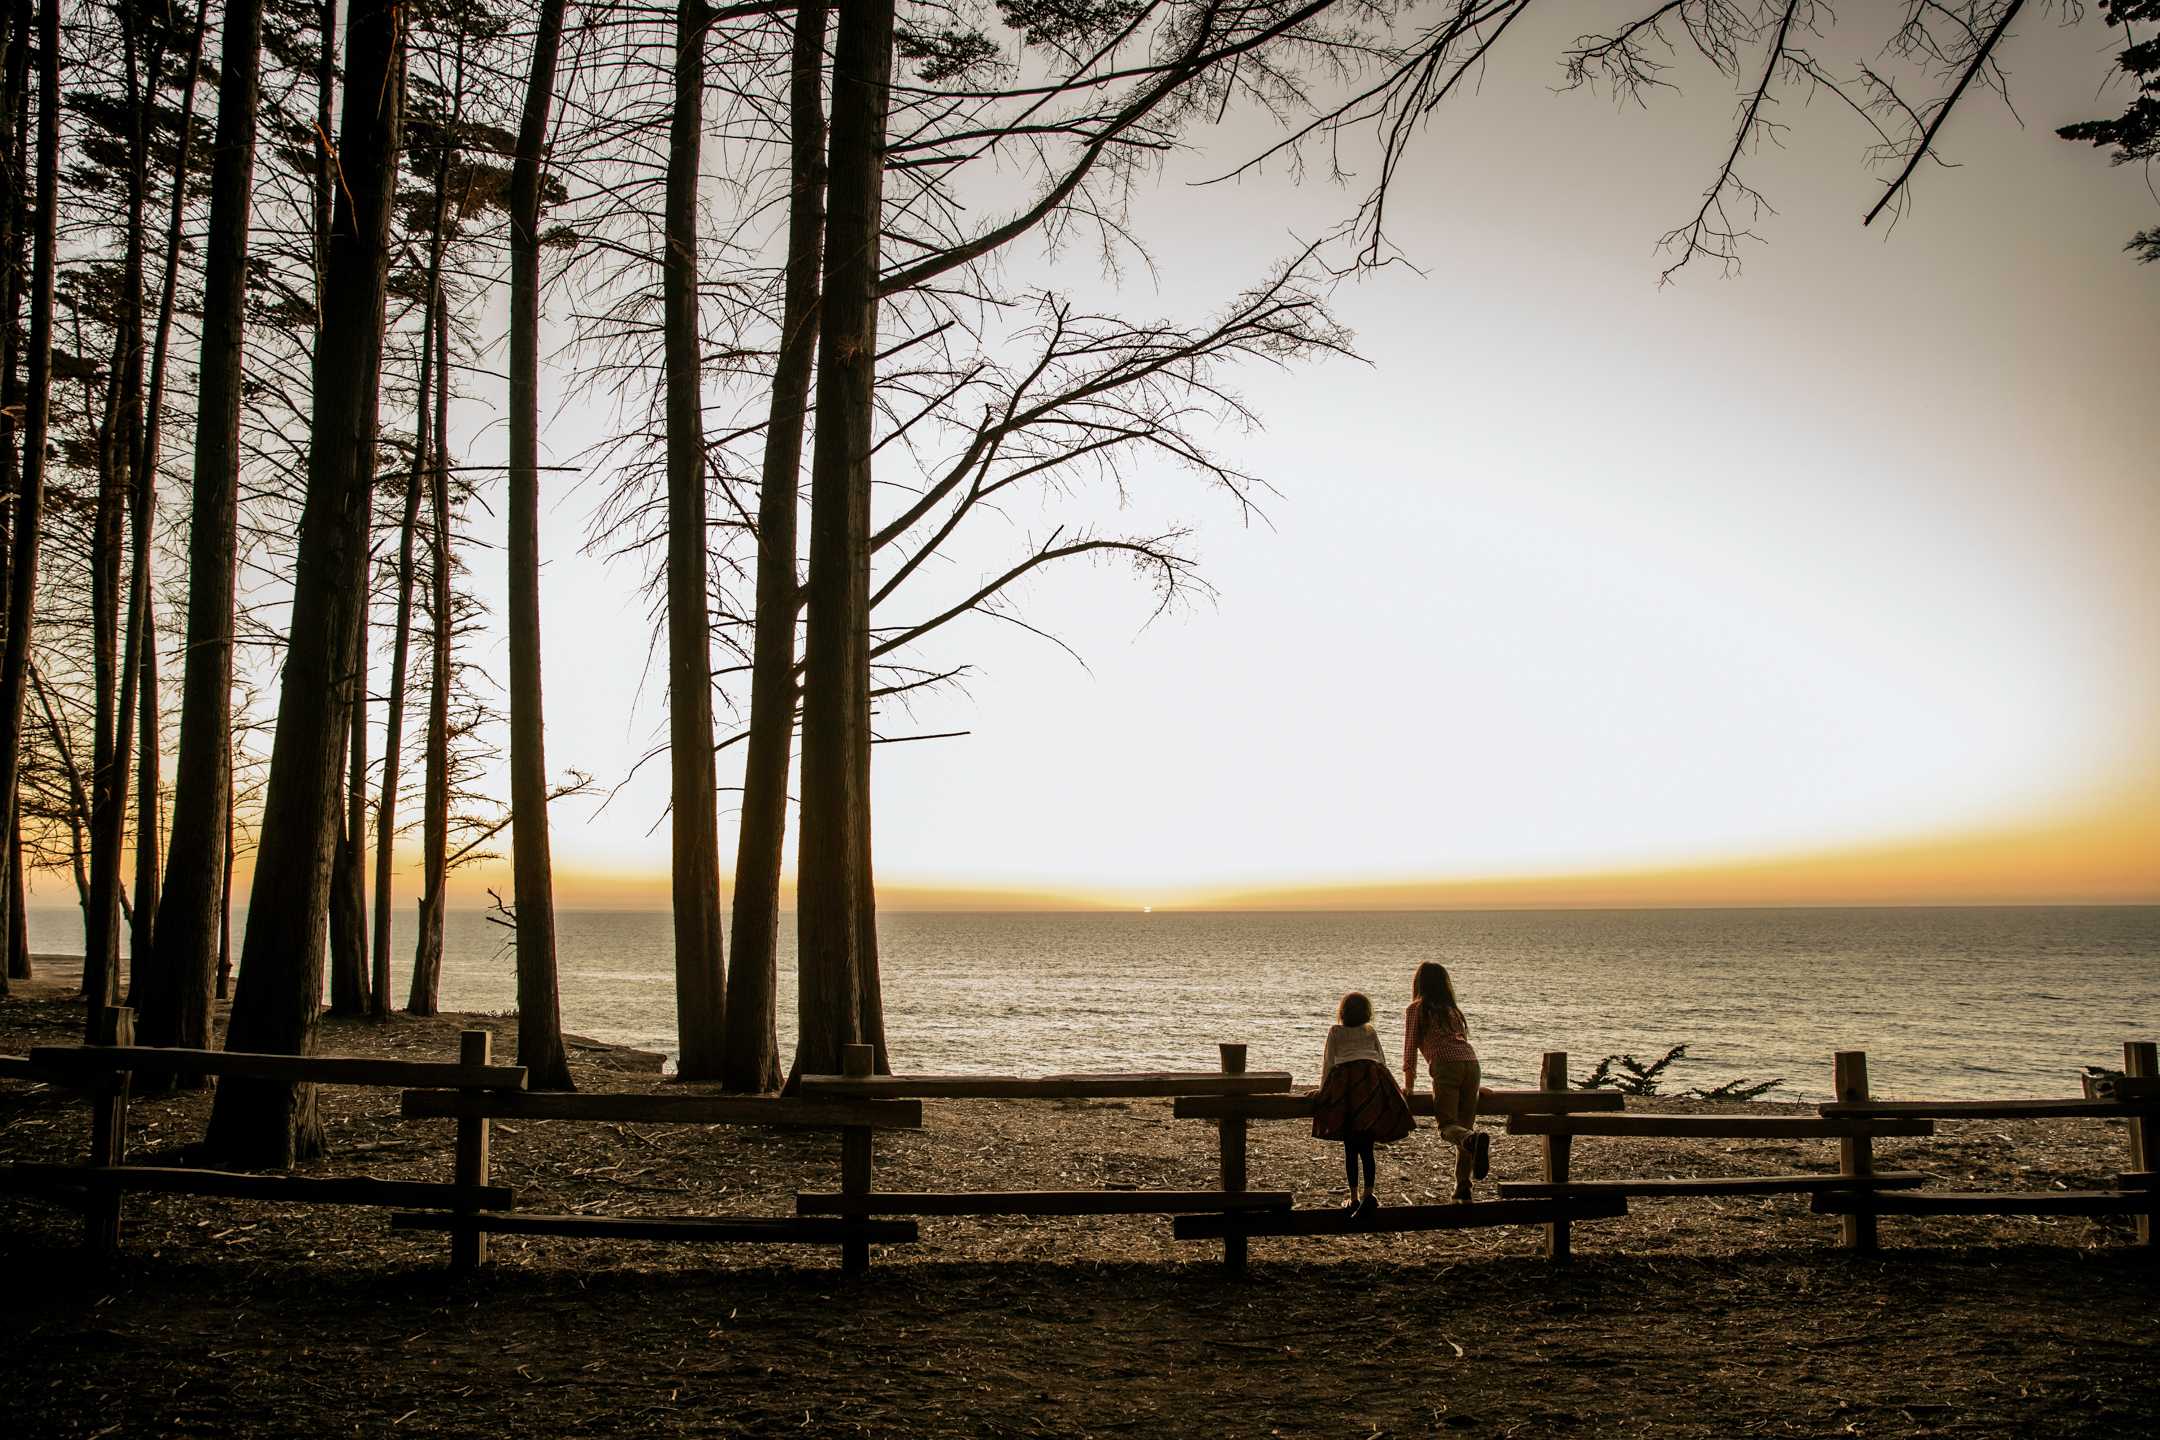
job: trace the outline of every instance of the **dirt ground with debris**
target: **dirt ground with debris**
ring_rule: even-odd
[[[1547,1264],[1532,1228],[1254,1241],[1245,1277],[1222,1273],[1219,1243],[1172,1241],[1168,1217],[923,1219],[920,1244],[876,1248],[868,1275],[843,1278],[827,1249],[497,1237],[485,1271],[451,1274],[445,1236],[392,1231],[382,1211],[161,1196],[129,1197],[122,1251],[98,1263],[80,1251],[78,1217],[45,1202],[0,1194],[0,1434],[17,1437],[356,1435],[1223,1436],[2122,1436],[2160,1433],[2160,1263],[2116,1221],[1884,1218],[1879,1254],[1847,1254],[1804,1197],[1637,1201],[1627,1218],[1577,1224],[1573,1264]],[[524,1122],[495,1126],[495,1182],[518,1188],[521,1209],[602,1214],[792,1214],[795,1191],[839,1188],[835,1132]],[[923,1130],[878,1134],[879,1189],[1209,1188],[1217,1182],[1213,1126],[1173,1119],[1168,1101],[925,1101]],[[2126,1162],[2121,1121],[1942,1122],[1934,1139],[1878,1143],[1879,1164],[1932,1171],[1940,1188],[2102,1188]],[[449,1180],[453,1122],[398,1120],[395,1091],[326,1089],[332,1156],[303,1172]],[[1834,1144],[1577,1140],[1578,1178],[1834,1171]],[[87,1152],[87,1106],[64,1089],[0,1081],[0,1161],[76,1161]],[[510,1016],[398,1017],[386,1022],[326,1021],[323,1052],[453,1060],[460,1029],[494,1028],[502,1057],[515,1049]],[[1286,1121],[1251,1126],[1251,1182],[1320,1206],[1339,1198],[1341,1152]],[[54,969],[0,1004],[0,1053],[80,1039],[83,1008]],[[130,1161],[184,1164],[209,1112],[201,1091],[137,1097],[130,1110]],[[1381,1153],[1382,1199],[1427,1204],[1446,1194],[1453,1156],[1427,1128]],[[588,1091],[699,1090],[661,1079],[657,1057],[584,1042],[572,1048],[574,1079]],[[1535,1178],[1537,1141],[1498,1134],[1493,1179]]]

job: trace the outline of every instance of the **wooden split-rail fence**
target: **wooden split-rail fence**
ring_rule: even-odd
[[[1540,1180],[1499,1183],[1496,1201],[1389,1207],[1350,1217],[1341,1208],[1295,1209],[1291,1192],[1249,1189],[1247,1144],[1252,1122],[1310,1119],[1314,1096],[1292,1092],[1289,1071],[1246,1072],[1246,1046],[1222,1044],[1220,1071],[1027,1077],[872,1075],[870,1046],[846,1047],[846,1074],[804,1077],[795,1097],[529,1093],[523,1068],[492,1064],[490,1032],[466,1031],[458,1063],[264,1055],[133,1046],[131,1011],[107,1008],[96,1045],[34,1048],[28,1057],[0,1057],[0,1077],[60,1082],[87,1094],[93,1107],[92,1150],[85,1163],[0,1166],[0,1184],[80,1209],[90,1248],[117,1247],[124,1193],[167,1193],[391,1208],[393,1229],[447,1232],[454,1267],[482,1264],[490,1234],[839,1246],[845,1271],[865,1270],[872,1246],[915,1242],[921,1216],[1170,1215],[1177,1240],[1221,1240],[1226,1267],[1243,1269],[1253,1237],[1334,1236],[1507,1226],[1542,1226],[1546,1255],[1566,1261],[1574,1223],[1624,1216],[1634,1198],[1809,1194],[1814,1212],[1839,1218],[1843,1246],[1873,1249],[1880,1215],[2135,1216],[2138,1242],[2149,1245],[2156,1199],[2147,1128],[2160,1113],[2160,1071],[2152,1042],[2125,1045],[2125,1076],[2063,1100],[1914,1102],[1871,1099],[1864,1052],[1838,1052],[1834,1061],[1835,1097],[1811,1116],[1629,1114],[1619,1092],[1568,1089],[1566,1053],[1545,1054],[1537,1090],[1479,1092],[1479,1114],[1543,1142]],[[490,1183],[491,1125],[507,1120],[808,1127],[840,1131],[841,1189],[797,1194],[794,1216],[619,1216],[520,1212],[515,1190]],[[1215,1190],[876,1191],[872,1139],[879,1129],[920,1129],[925,1099],[1109,1099],[1170,1097],[1175,1118],[1214,1121],[1221,1178]],[[454,1174],[448,1182],[253,1174],[126,1164],[125,1141],[129,1078],[135,1072],[400,1088],[402,1118],[456,1123]],[[2078,1116],[2126,1120],[2128,1163],[2110,1191],[1926,1191],[1927,1173],[1874,1167],[1874,1140],[1931,1136],[1937,1120]],[[1837,1173],[1697,1178],[1573,1178],[1574,1138],[1835,1139],[1841,1161]],[[1431,1095],[1410,1096],[1414,1113],[1433,1114]]]

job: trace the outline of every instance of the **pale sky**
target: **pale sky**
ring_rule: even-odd
[[[1340,290],[1337,307],[1366,361],[1233,376],[1267,429],[1217,438],[1222,452],[1275,487],[1259,525],[1179,473],[1138,472],[1122,515],[1100,493],[1058,498],[950,566],[955,588],[991,569],[1019,537],[1077,517],[1132,531],[1191,522],[1217,600],[1149,622],[1149,593],[1120,568],[1077,568],[1032,586],[1025,614],[1082,656],[990,620],[952,626],[925,655],[977,667],[965,686],[879,720],[880,733],[971,732],[876,750],[876,869],[886,887],[1013,890],[1136,905],[1283,887],[1539,876],[1736,862],[1934,841],[2134,806],[2152,816],[2160,525],[2149,444],[2160,275],[2121,250],[2160,215],[2145,174],[2053,137],[2055,125],[2120,111],[2123,91],[2095,95],[2118,40],[2094,24],[2064,36],[2036,19],[2010,59],[2022,127],[1991,97],[1968,102],[1942,140],[1961,168],[1923,172],[1912,214],[1862,230],[1879,182],[1859,161],[1867,135],[1833,104],[1786,98],[1787,143],[1748,171],[1776,207],[1737,277],[1698,263],[1661,289],[1655,239],[1690,215],[1729,138],[1732,87],[1696,66],[1646,112],[1586,94],[1556,95],[1551,38],[1523,42],[1421,137],[1394,201],[1394,239],[1407,263]],[[1192,187],[1257,131],[1233,123],[1142,190],[1133,218],[1155,261],[1109,286],[1090,252],[1016,251],[1008,278],[1066,288],[1129,313],[1197,321],[1343,212],[1351,194],[1271,173],[1234,186]],[[578,554],[593,491],[560,483],[544,521],[549,763],[616,780],[665,727],[635,570]],[[666,776],[656,762],[607,805],[558,805],[554,852],[569,904],[664,904]],[[549,436],[558,459],[576,451],[600,420],[566,407]],[[1861,58],[1862,39],[1838,35],[1822,58]]]

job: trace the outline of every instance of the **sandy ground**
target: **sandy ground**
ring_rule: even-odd
[[[133,1196],[121,1253],[96,1263],[79,1250],[77,1217],[47,1203],[0,1195],[0,1436],[696,1434],[817,1436],[1930,1435],[2132,1436],[2160,1432],[2160,1264],[2116,1221],[1885,1219],[1881,1253],[1848,1254],[1803,1198],[1638,1201],[1626,1219],[1578,1225],[1574,1264],[1550,1266],[1530,1229],[1253,1241],[1249,1274],[1225,1276],[1216,1244],[1173,1241],[1167,1218],[924,1220],[920,1244],[877,1249],[868,1276],[843,1277],[826,1249],[499,1238],[484,1272],[451,1274],[444,1237],[393,1233],[376,1210]],[[606,1214],[789,1214],[795,1191],[838,1188],[834,1132],[524,1122],[495,1127],[495,1180],[519,1188],[521,1208]],[[1213,1127],[1141,1102],[925,1102],[925,1129],[878,1136],[879,1189],[1206,1188],[1216,1183]],[[1946,1122],[1934,1139],[1880,1144],[1881,1164],[1934,1171],[1946,1188],[2098,1188],[2124,1164],[2119,1121]],[[400,1122],[393,1091],[326,1091],[333,1155],[307,1173],[449,1179],[451,1122]],[[1834,1170],[1831,1145],[1578,1140],[1576,1175],[1705,1175]],[[0,1160],[77,1160],[86,1147],[87,1109],[65,1090],[0,1082]],[[1286,1122],[1252,1125],[1252,1184],[1326,1205],[1340,1184],[1339,1151]],[[515,1047],[505,1016],[327,1023],[325,1052],[452,1059],[459,1029],[495,1027],[500,1055]],[[180,1164],[203,1129],[207,1094],[139,1096],[131,1112],[130,1159]],[[47,983],[0,1004],[0,1052],[79,1037],[81,1004]],[[1453,1156],[1428,1129],[1382,1153],[1382,1193],[1392,1204],[1444,1195]],[[581,1089],[639,1091],[663,1086],[650,1057],[593,1046],[572,1051]],[[1497,1135],[1494,1179],[1534,1177],[1537,1141]]]

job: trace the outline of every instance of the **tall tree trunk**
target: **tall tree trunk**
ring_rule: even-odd
[[[109,370],[104,418],[98,435],[98,484],[89,547],[90,648],[94,696],[89,777],[90,901],[85,913],[85,956],[83,976],[88,1036],[95,1037],[103,1007],[120,1001],[121,869],[128,794],[129,719],[122,713],[120,623],[127,493],[131,485],[127,461],[131,445],[122,433],[126,418],[131,346],[125,316],[129,287],[123,279],[123,314]]]
[[[9,827],[7,864],[8,868],[8,972],[11,979],[35,979],[35,969],[27,934],[27,903],[20,822],[18,816]]]
[[[227,941],[232,794],[232,685],[247,254],[258,104],[262,0],[227,0],[221,44],[219,96],[206,242],[190,521],[188,615],[170,843],[155,932],[158,951],[137,1024],[138,1041],[148,1044],[208,1049]]]
[[[130,606],[130,669],[137,685],[137,832],[134,859],[134,903],[130,928],[131,970],[130,1004],[137,1006],[156,983],[150,976],[158,960],[155,942],[162,846],[162,736],[156,632],[153,557],[166,378],[176,301],[196,94],[208,1],[199,0],[181,96],[180,137],[171,178],[156,316],[150,341],[149,377],[133,467],[136,478],[134,543],[135,567]],[[142,173],[147,177],[149,139],[155,108],[159,60],[153,57],[144,105],[138,111],[137,141]]]
[[[86,853],[85,838],[89,824],[90,805],[70,734],[63,727],[49,691],[33,662],[29,669],[30,687],[36,695],[53,752],[68,782],[68,817],[72,843],[72,867],[79,903],[87,923],[91,902],[91,890],[85,862]]]
[[[417,1015],[437,1015],[446,923],[449,809],[449,707],[454,639],[448,462],[444,433],[447,416],[447,308],[440,282],[441,246],[438,241],[432,273],[437,277],[429,292],[435,297],[435,399],[433,469],[430,492],[432,512],[430,551],[431,686],[426,738],[423,832],[424,891],[419,908],[418,936],[408,1010]]]
[[[421,500],[428,482],[433,444],[430,422],[436,328],[441,318],[441,294],[431,281],[424,307],[415,407],[413,458],[408,472],[399,543],[398,586],[386,707],[383,765],[376,816],[375,891],[373,949],[373,1006],[377,1018],[386,1018],[390,1009],[391,965],[390,960],[397,807],[402,779],[403,726],[409,667],[415,591],[415,546]],[[443,217],[444,177],[438,169],[436,228],[439,236]],[[416,969],[414,984],[417,991],[420,978]]]
[[[419,508],[425,484],[425,458],[429,451],[429,408],[427,395],[432,375],[432,345],[423,345],[419,406],[416,413],[414,459],[409,472],[400,535],[397,601],[386,709],[382,772],[376,812],[376,832],[372,996],[375,1015],[388,1017],[391,979],[390,957],[394,855],[398,794],[402,779],[403,725],[414,601],[415,545]],[[424,333],[432,336],[435,306],[431,298],[423,322]]]
[[[50,400],[59,151],[59,0],[44,0],[38,18],[39,93],[36,199],[31,218],[32,248],[28,381],[24,397],[23,446],[19,487],[15,497],[5,645],[0,654],[0,815],[12,823],[17,814],[24,711],[29,682]]]
[[[868,664],[869,514],[884,150],[894,26],[893,0],[844,0],[838,6],[828,170],[828,238],[820,319],[805,648],[798,895],[799,1038],[789,1085],[804,1073],[839,1073],[842,1046],[864,1040],[864,988],[874,962],[868,814],[869,676]]]
[[[290,632],[237,986],[226,1042],[233,1049],[292,1054],[312,1053],[320,1025],[323,945],[338,797],[337,779],[356,682],[350,663],[362,605],[375,456],[389,240],[403,113],[403,7],[394,0],[354,0],[347,29],[347,83],[338,148],[340,178],[325,289],[325,318],[314,356],[308,485],[299,534]],[[206,1141],[217,1158],[254,1167],[283,1166],[323,1152],[323,1139],[312,1086],[229,1077],[219,1086]]]
[[[826,6],[811,2],[796,12],[790,79],[791,180],[789,245],[780,334],[761,475],[751,704],[735,875],[724,1077],[727,1089],[762,1094],[781,1085],[776,1029],[779,898],[786,829],[787,783],[799,692],[795,672],[799,588],[796,546],[803,436],[816,348],[819,274],[824,234],[825,134],[823,95]]]
[[[332,871],[329,934],[331,961],[331,1014],[351,1016],[371,1011],[368,967],[365,868],[367,642],[368,602],[364,591],[354,662],[357,678],[344,770],[343,808]],[[318,5],[317,129],[314,180],[314,257],[318,326],[324,313],[322,291],[333,216],[333,175],[327,138],[332,117],[336,69],[336,6],[333,0]]]
[[[148,640],[154,479],[141,470],[147,433],[144,398],[146,359],[144,328],[150,116],[156,102],[163,61],[162,41],[137,37],[135,11],[123,9],[123,76],[130,104],[120,311],[117,326],[112,415],[108,435],[108,476],[115,482],[111,538],[112,595],[118,686],[100,792],[108,811],[101,834],[107,857],[104,876],[113,896],[106,950],[112,963],[111,979],[117,992],[119,920],[126,903],[120,868],[125,847],[138,706],[142,705],[142,658]],[[119,611],[120,520],[129,520],[126,608]],[[107,629],[99,629],[101,676]],[[155,850],[155,814],[151,815],[151,847]],[[154,913],[144,920],[145,929],[154,926]],[[94,1006],[89,1028],[98,1026]]]
[[[423,804],[423,890],[408,1011],[418,1015],[438,1014],[446,914],[449,806],[449,702],[452,679],[453,633],[450,518],[447,442],[448,374],[448,317],[443,275],[448,214],[448,176],[453,154],[450,144],[438,140],[428,283],[428,316],[433,323],[422,339],[432,357],[433,447],[429,450],[432,533],[430,553],[431,682],[428,723],[424,741],[425,789]],[[461,114],[462,83],[453,87],[452,132]],[[430,399],[426,383],[430,362],[424,357],[420,403],[424,407]],[[464,56],[460,48],[458,62],[460,83]]]
[[[370,1007],[364,883],[366,775],[367,603],[364,593],[352,664],[356,677],[345,759],[341,768],[341,811],[333,863],[328,926],[331,958],[330,1013],[342,1016],[366,1015]]]
[[[866,708],[863,736],[852,758],[855,771],[856,793],[860,796],[861,816],[858,831],[858,875],[856,932],[858,947],[857,974],[858,1042],[873,1046],[873,1071],[878,1074],[892,1074],[885,1032],[871,842],[872,831],[869,722]]]
[[[686,1079],[720,1079],[725,1055],[725,983],[712,704],[706,522],[707,463],[703,431],[696,222],[700,174],[705,42],[712,11],[700,0],[679,0],[676,17],[673,111],[666,182],[662,276],[668,517],[667,575],[674,941],[680,1075]]]
[[[11,513],[21,482],[18,417],[22,403],[19,322],[25,276],[21,251],[29,166],[28,86],[29,32],[35,18],[29,4],[0,0],[0,128],[0,254],[0,492]],[[7,810],[0,817],[9,838],[8,875],[0,880],[8,898],[9,934],[6,965],[7,979],[32,979],[34,969],[27,946],[26,925],[16,925],[14,917],[25,913],[19,819]],[[0,597],[10,594],[13,540],[0,513]],[[0,602],[0,645],[4,645],[6,606]]]
[[[323,315],[323,286],[334,211],[334,186],[333,158],[327,141],[333,124],[337,68],[337,0],[321,0],[318,9],[318,43],[317,94],[313,213],[315,240],[313,251],[318,327]]]
[[[218,921],[214,997],[215,1001],[229,1001],[232,964],[231,926],[233,882],[236,854],[236,821],[237,797],[234,788],[228,787],[224,829],[224,861],[217,910]],[[231,778],[232,772],[228,755],[227,775]]]
[[[518,1063],[527,1068],[529,1089],[572,1090],[561,1033],[544,748],[538,521],[538,449],[539,239],[541,179],[565,0],[541,0],[511,187],[511,304],[509,354],[508,578],[510,749],[518,1010]]]

